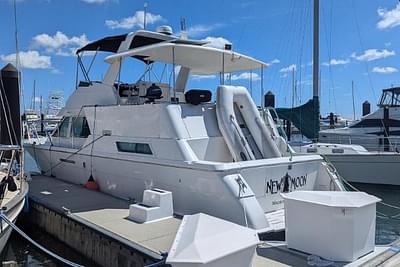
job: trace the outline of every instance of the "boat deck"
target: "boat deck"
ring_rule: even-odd
[[[30,189],[29,196],[35,202],[81,223],[90,228],[100,231],[105,235],[139,251],[156,259],[162,259],[162,254],[169,251],[181,222],[181,218],[171,218],[145,224],[137,223],[127,219],[129,211],[129,202],[100,192],[92,191],[86,189],[82,186],[70,184],[55,178],[38,175],[34,175],[30,184]],[[310,255],[286,248],[285,244],[279,243],[274,244],[266,243],[258,247],[256,256],[253,263],[253,267],[264,266],[310,266],[307,257]],[[356,264],[352,266],[357,266],[379,255],[383,261],[398,255],[400,259],[399,252],[386,254],[391,256],[384,257],[382,252],[387,251],[387,247],[378,247],[375,251]],[[345,266],[347,263],[337,263],[329,266]]]
[[[129,212],[129,202],[109,195],[87,189],[82,186],[70,184],[54,178],[43,176],[32,176],[31,185],[29,195],[31,199],[57,212],[62,213],[90,227],[100,231],[106,235],[155,258],[162,258],[160,252],[164,252],[169,251],[180,224],[181,220],[177,218],[172,218],[146,224],[137,223],[127,219]]]

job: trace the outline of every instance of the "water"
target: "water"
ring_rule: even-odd
[[[390,243],[394,241],[400,237],[400,215],[396,218],[388,218],[384,216],[378,214],[376,222],[376,244],[386,244]],[[367,184],[353,183],[352,185],[361,191],[363,191],[381,198],[383,202],[396,206],[400,206],[400,186],[384,185],[377,185]],[[377,204],[377,211],[379,212],[393,217],[400,214],[400,209],[396,209],[385,206],[381,204]]]
[[[8,243],[0,257],[0,261],[16,261],[21,266],[46,266],[50,267],[63,265],[45,254],[13,232]],[[36,241],[60,255],[72,261],[88,266],[96,266],[96,265],[78,254],[62,243],[56,240],[49,235],[22,222],[23,230]],[[400,214],[399,219],[390,219],[380,216],[377,217],[376,233],[376,244],[387,244],[396,240],[400,235]],[[358,184],[354,183],[353,185],[360,190],[367,192],[380,198],[387,203],[400,206],[400,186],[373,185],[367,184]],[[378,204],[377,211],[391,216],[399,214],[400,210],[394,209]],[[37,170],[33,159],[27,154],[26,161],[26,167],[30,170]]]
[[[17,262],[19,266],[43,266],[47,267],[64,266],[62,263],[50,257],[39,250],[34,246],[21,237],[21,236],[13,231],[8,243],[0,256],[0,261],[13,261]],[[85,266],[98,266],[73,250],[46,233],[24,223],[22,225],[23,230],[32,238],[37,242],[59,255],[69,260]],[[18,226],[22,226],[20,222]]]

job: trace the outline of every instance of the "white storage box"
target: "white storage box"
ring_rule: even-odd
[[[350,262],[374,250],[375,242],[376,204],[380,199],[374,196],[361,192],[343,192],[321,191],[297,191],[281,195],[285,202],[286,242],[288,247],[335,261],[343,261]]]

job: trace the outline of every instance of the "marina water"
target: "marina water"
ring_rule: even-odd
[[[19,266],[60,266],[60,263],[43,253],[21,237],[17,233],[13,232],[7,245],[0,257],[1,261],[16,261]],[[377,208],[378,213],[377,217],[376,244],[387,244],[396,240],[400,235],[400,214],[400,209],[396,209],[379,204],[378,203]],[[19,224],[28,235],[41,244],[68,259],[87,266],[97,266],[65,245],[38,229],[31,227],[27,223],[23,222]],[[400,207],[400,186],[362,184],[352,184],[358,189],[374,195],[380,198],[386,203]],[[32,158],[26,152],[26,169],[30,171],[37,171],[37,168]]]

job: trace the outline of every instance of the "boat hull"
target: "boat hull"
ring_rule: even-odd
[[[341,176],[346,180],[350,182],[363,183],[393,185],[400,185],[400,154],[396,153],[370,153],[368,154],[340,154],[342,155],[329,154],[325,155],[328,159],[335,167]]]
[[[25,203],[25,197],[28,191],[28,183],[25,181],[23,181],[23,186],[20,193],[15,196],[11,201],[6,204],[3,208],[6,207],[4,214],[14,223],[15,223],[19,215],[22,211],[24,207]],[[10,227],[6,222],[2,222],[0,226],[0,253],[2,252],[8,241],[12,231],[11,225]]]
[[[91,156],[86,154],[71,154],[72,150],[57,148],[51,148],[51,157],[49,150],[41,146],[27,147],[27,151],[34,157],[42,171],[59,179],[82,185],[86,183],[91,173],[102,191],[117,197],[141,202],[144,189],[153,187],[173,192],[174,212],[181,215],[192,214],[202,212],[246,226],[246,220],[241,197],[249,199],[245,196],[238,196],[238,189],[232,189],[236,182],[231,183],[227,180],[234,175],[240,175],[244,179],[256,201],[260,207],[262,216],[266,213],[282,209],[283,203],[280,193],[285,191],[283,181],[284,177],[288,177],[286,187],[287,191],[302,190],[337,190],[322,165],[322,158],[317,155],[309,155],[284,158],[258,160],[233,163],[162,161],[130,156],[125,157],[102,153]],[[50,162],[52,162],[52,169],[48,172]]]

